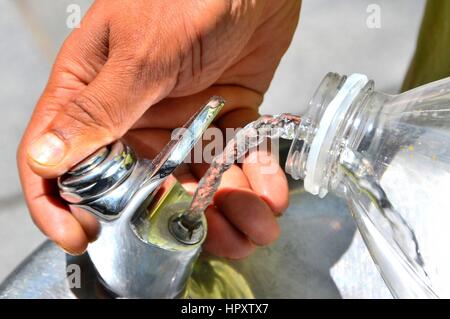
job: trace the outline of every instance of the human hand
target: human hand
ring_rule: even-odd
[[[56,60],[47,85],[36,107],[18,150],[18,163],[21,181],[27,203],[34,221],[45,234],[68,252],[75,254],[83,252],[89,241],[95,240],[98,230],[91,217],[72,212],[59,198],[54,178],[59,176],[100,147],[123,137],[143,156],[152,158],[170,138],[171,130],[181,126],[212,95],[224,96],[228,102],[214,124],[221,129],[241,127],[258,117],[258,107],[280,60],[291,40],[298,18],[300,1],[290,0],[279,1],[211,0],[205,1],[165,0],[98,0],[92,6],[77,29],[66,40]],[[257,153],[253,152],[241,166],[235,165],[224,175],[220,188],[215,197],[215,205],[206,211],[209,231],[204,248],[217,255],[232,258],[241,258],[251,253],[255,246],[267,244],[276,239],[279,231],[275,217],[287,207],[287,184],[283,173],[279,167],[275,174],[262,176],[258,173],[262,165],[250,160]],[[204,163],[187,166],[178,175],[180,182],[189,190],[193,190],[209,165]],[[273,162],[269,154],[258,154]]]

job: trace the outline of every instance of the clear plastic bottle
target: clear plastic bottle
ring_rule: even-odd
[[[285,170],[296,179],[303,178],[306,191],[322,197],[329,191],[347,199],[349,207],[366,244],[386,283],[394,296],[400,298],[450,298],[450,173],[450,77],[398,95],[389,95],[374,91],[374,82],[359,74],[354,74],[348,77],[330,73],[323,80],[310,103],[307,114],[303,116],[296,138],[292,143]]]

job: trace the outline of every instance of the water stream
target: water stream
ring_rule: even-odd
[[[219,186],[223,173],[239,158],[245,155],[249,150],[258,146],[267,138],[282,138],[291,140],[295,138],[296,129],[300,122],[300,117],[290,114],[283,114],[272,116],[266,115],[247,125],[242,129],[238,131],[234,138],[228,142],[223,152],[214,158],[211,163],[210,167],[200,181],[188,211],[183,216],[183,223],[188,227],[193,227],[200,221],[203,214],[207,207],[211,204],[213,197]]]

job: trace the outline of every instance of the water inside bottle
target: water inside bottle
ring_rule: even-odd
[[[361,220],[360,227],[367,245],[370,249],[377,264],[385,269],[391,267],[395,269],[398,280],[403,280],[402,284],[409,282],[412,290],[414,285],[419,291],[413,292],[418,296],[436,297],[430,286],[430,282],[424,267],[424,259],[420,251],[419,243],[415,234],[411,227],[390,201],[385,191],[374,174],[370,162],[357,152],[347,148],[342,152],[339,165],[340,171],[346,176],[344,184],[353,197],[349,203],[351,208],[355,205],[359,206],[351,210],[357,222]],[[359,203],[358,197],[370,201],[370,206],[366,203]],[[387,285],[392,284],[392,280],[386,280]],[[394,294],[396,290],[389,287]]]

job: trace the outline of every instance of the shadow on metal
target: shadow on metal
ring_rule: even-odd
[[[214,265],[218,265],[223,269],[230,269],[233,273],[233,277],[241,277],[243,287],[236,287],[241,290],[245,288],[256,298],[341,298],[340,293],[330,274],[330,269],[346,251],[351,243],[356,228],[344,201],[332,196],[321,199],[304,192],[302,182],[290,180],[290,206],[279,220],[282,232],[278,241],[269,247],[259,248],[251,257],[238,261],[230,261],[205,255],[201,256],[194,274],[197,286],[207,287],[193,296],[208,297],[216,297],[206,281],[214,271]],[[75,257],[67,255],[48,240],[25,260],[0,286],[0,298],[109,298],[114,297],[104,289],[87,254]],[[80,267],[80,286],[72,288],[73,282],[68,279],[67,266],[75,264]],[[287,156],[287,147],[283,141],[281,154]],[[348,274],[349,285],[354,284],[351,280],[351,274]],[[226,293],[220,296],[234,296]]]

